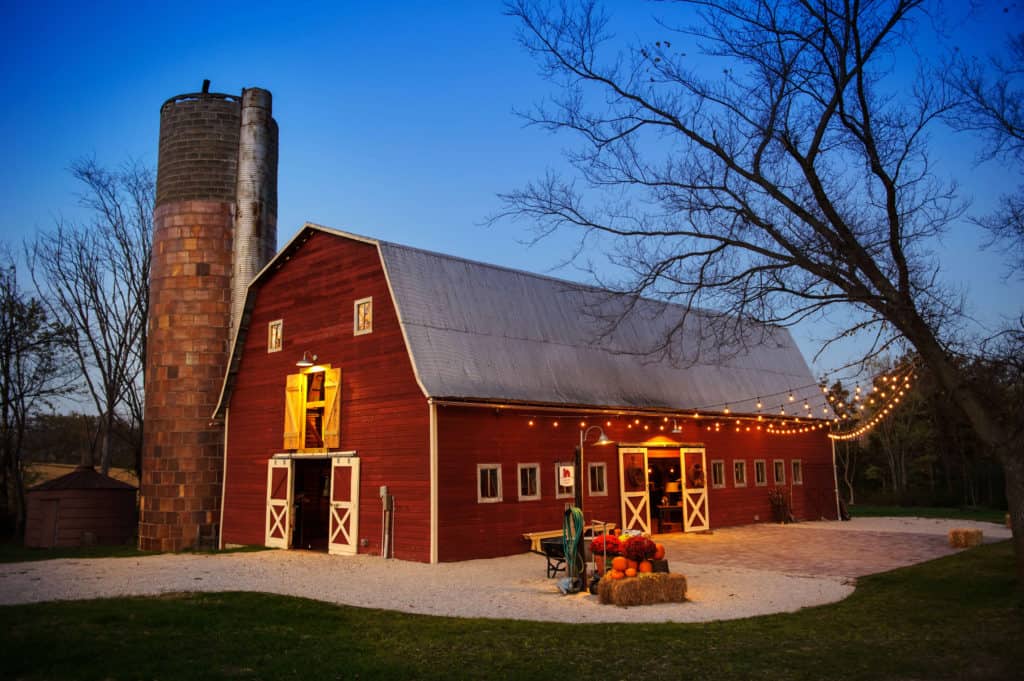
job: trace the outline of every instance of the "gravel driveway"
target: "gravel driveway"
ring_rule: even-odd
[[[529,553],[504,558],[431,565],[364,556],[346,557],[295,551],[272,551],[215,555],[167,554],[139,558],[67,559],[0,565],[0,604],[191,591],[259,591],[310,598],[340,604],[433,615],[571,622],[699,622],[791,611],[840,600],[853,592],[854,577],[951,553],[944,540],[947,528],[972,526],[972,522],[902,519],[869,519],[847,523],[804,523],[789,526],[759,525],[721,530],[705,535],[665,535],[658,538],[665,541],[671,570],[688,576],[689,602],[630,608],[603,606],[590,594],[560,595],[553,580],[545,578],[543,558]],[[1009,536],[1007,529],[982,522],[987,541]]]

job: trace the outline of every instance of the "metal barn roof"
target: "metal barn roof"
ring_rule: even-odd
[[[377,246],[390,285],[414,369],[428,398],[635,409],[691,410],[728,404],[735,413],[754,413],[757,397],[778,396],[816,384],[803,357],[786,328],[759,327],[766,339],[743,350],[723,353],[717,348],[700,348],[707,314],[691,313],[676,338],[674,360],[653,351],[683,316],[683,307],[644,299],[633,301],[598,288],[381,241],[308,223],[250,284],[243,321],[237,332],[216,416],[222,413],[232,388],[254,296],[253,290],[277,262],[305,243],[304,235],[310,230]],[[610,330],[609,319],[618,322]]]
[[[417,374],[430,397],[637,408],[689,409],[729,403],[733,410],[754,412],[756,396],[780,395],[815,383],[788,330],[771,327],[766,341],[734,353],[720,353],[718,348],[701,348],[702,325],[708,315],[690,314],[678,337],[673,360],[653,351],[684,316],[681,306],[646,300],[633,301],[597,288],[380,241],[379,247]]]

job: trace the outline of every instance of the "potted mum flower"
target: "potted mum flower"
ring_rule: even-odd
[[[591,543],[591,548],[598,574],[603,574],[609,567],[608,563],[616,556],[621,555],[622,547],[619,538],[613,535],[603,534],[595,537]]]

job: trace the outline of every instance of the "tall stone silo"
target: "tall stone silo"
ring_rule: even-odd
[[[208,81],[201,92],[173,97],[162,104],[149,304],[139,544],[141,550],[176,551],[217,541],[223,464],[223,430],[211,422],[226,367],[233,328],[232,305],[237,300],[239,316],[246,286],[276,251],[276,182],[278,129],[271,115],[271,93],[260,89],[245,89],[240,96],[208,92]]]

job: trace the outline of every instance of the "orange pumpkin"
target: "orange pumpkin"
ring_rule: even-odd
[[[630,559],[627,559],[627,568],[637,569],[638,567],[638,562]]]
[[[639,563],[638,571],[642,573],[650,573],[654,570],[651,562],[646,560]]]
[[[613,569],[608,573],[610,578],[616,580],[621,579],[625,576],[624,572],[616,569]]]
[[[659,560],[664,559],[665,553],[665,545],[658,543],[656,546],[656,550],[654,555],[654,559]]]
[[[637,574],[637,569],[631,568],[627,568],[625,572],[625,576],[628,577],[635,577]]]
[[[617,571],[622,572],[628,567],[626,558],[622,556],[616,556],[612,561],[612,566],[613,570]]]

